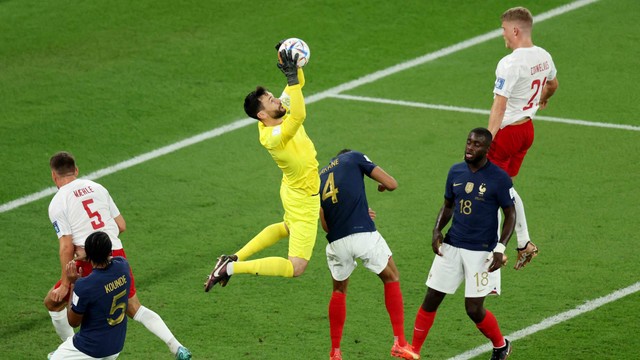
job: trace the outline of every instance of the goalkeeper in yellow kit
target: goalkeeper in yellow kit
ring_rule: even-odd
[[[267,90],[259,86],[245,98],[244,107],[246,114],[258,120],[259,138],[261,143],[268,151],[283,173],[280,191],[281,200],[285,211],[284,221],[269,225],[233,255],[221,255],[204,285],[206,293],[217,283],[224,287],[233,274],[248,274],[289,277],[299,276],[304,272],[312,253],[316,238],[320,204],[318,193],[320,182],[314,144],[306,134],[303,124],[306,117],[306,112],[302,90],[304,83],[304,75],[302,69],[297,67],[298,54],[293,57],[290,50],[282,50],[280,54],[281,61],[277,65],[287,78],[288,84],[280,100]],[[288,236],[289,240],[288,258],[270,257],[247,261],[250,256]]]

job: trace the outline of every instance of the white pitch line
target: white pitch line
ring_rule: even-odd
[[[504,336],[513,342],[563,322],[574,318],[580,315],[594,310],[602,306],[620,299],[626,296],[640,291],[640,281],[632,285],[596,299],[589,301],[571,310],[566,311],[545,319],[538,323]],[[492,344],[487,344],[475,348],[451,358],[447,360],[467,360],[492,350]]]
[[[369,97],[341,94],[331,95],[334,98],[357,101],[377,103],[402,106],[431,109],[436,110],[478,114],[486,115],[490,115],[490,110],[469,108],[463,107],[444,105],[440,105],[408,101]],[[615,124],[574,119],[570,119],[554,117],[536,115],[535,120],[541,120],[551,122],[563,123],[575,125],[619,129],[633,131],[640,131],[640,126],[627,125],[623,124]]]
[[[313,95],[306,98],[306,104],[310,104],[340,93],[423,64],[485,42],[501,36],[501,30],[498,29],[422,56],[373,73]],[[99,178],[170,153],[191,145],[210,139],[249,125],[256,122],[250,118],[244,118],[209,131],[163,147],[84,176],[82,177],[95,180]],[[0,214],[41,199],[55,193],[56,187],[51,187],[43,190],[0,205]],[[599,0],[580,0],[559,7],[534,17],[534,21],[538,23],[598,1]]]

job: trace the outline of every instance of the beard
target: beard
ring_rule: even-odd
[[[286,115],[286,109],[281,109],[283,110],[278,109],[273,111],[273,116],[271,116],[275,119],[278,119],[284,117],[282,116]]]

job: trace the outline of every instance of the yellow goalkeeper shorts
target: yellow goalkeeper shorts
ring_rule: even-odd
[[[318,194],[311,196],[287,187],[283,185],[280,190],[280,195],[285,212],[284,217],[284,221],[289,230],[289,247],[288,256],[293,257],[297,257],[310,260],[316,240],[320,206],[320,200]]]

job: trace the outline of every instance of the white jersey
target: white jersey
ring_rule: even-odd
[[[108,234],[112,243],[112,250],[122,249],[122,241],[118,238],[119,230],[114,218],[120,215],[119,211],[108,191],[101,185],[90,180],[82,179],[76,179],[60,188],[51,201],[48,211],[50,219],[59,238],[65,235],[71,235],[74,246],[84,247],[85,240],[92,233],[96,231],[102,231]]]
[[[556,75],[556,69],[550,54],[545,50],[536,46],[528,48],[518,48],[500,60],[496,69],[496,81],[493,93],[508,98],[506,111],[500,129],[513,123],[528,117],[532,119],[539,107],[539,102],[542,90],[547,81],[555,79]]]

